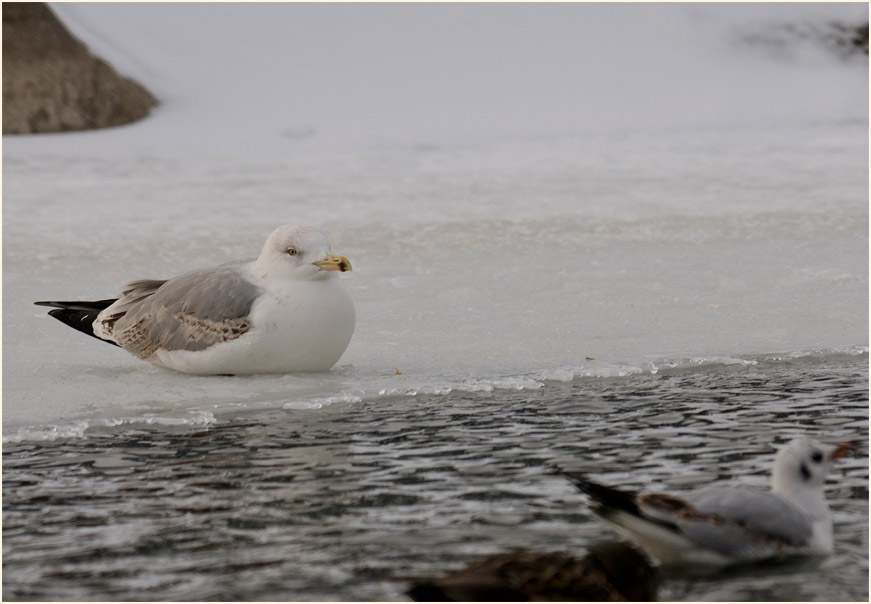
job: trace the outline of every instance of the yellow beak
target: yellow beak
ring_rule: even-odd
[[[351,271],[352,269],[351,265],[348,259],[343,256],[330,254],[324,259],[312,263],[322,270],[336,270],[342,272]]]

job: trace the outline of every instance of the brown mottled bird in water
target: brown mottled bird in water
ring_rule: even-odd
[[[656,601],[657,573],[649,558],[627,542],[609,541],[593,546],[585,557],[579,559],[566,554],[553,552],[543,553],[520,550],[480,558],[461,570],[442,577],[416,580],[407,593],[415,601]]]

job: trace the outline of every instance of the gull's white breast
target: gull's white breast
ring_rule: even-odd
[[[343,283],[337,277],[305,281],[286,281],[275,284],[265,284],[262,295],[252,305],[250,316],[252,329],[236,339],[216,344],[203,351],[159,350],[158,355],[161,365],[183,372],[198,374],[237,374],[314,372],[325,371],[335,364],[347,348],[355,327],[356,315],[353,303]]]

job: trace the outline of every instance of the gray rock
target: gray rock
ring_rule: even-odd
[[[92,55],[84,44],[70,34],[51,10],[43,3],[3,3],[3,134],[25,134],[95,129],[125,124],[144,118],[158,102],[146,89],[131,79],[122,77],[106,62]]]

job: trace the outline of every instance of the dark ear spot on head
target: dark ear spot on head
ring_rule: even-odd
[[[803,462],[800,466],[800,471],[802,476],[804,480],[808,480],[811,478],[811,474],[807,467]]]
[[[823,460],[823,456],[821,452],[816,450],[812,452],[811,459],[814,463],[819,463]]]

